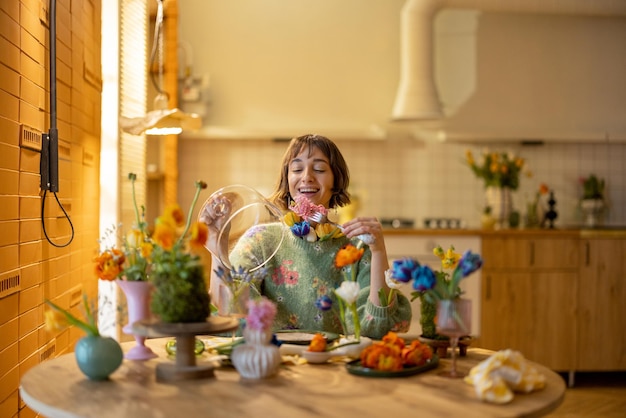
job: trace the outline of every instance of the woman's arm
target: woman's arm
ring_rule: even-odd
[[[343,224],[343,232],[348,238],[352,238],[362,234],[369,234],[373,236],[373,241],[369,246],[372,255],[370,273],[370,286],[369,299],[375,306],[381,306],[382,304],[379,298],[379,292],[382,287],[386,295],[390,290],[385,281],[385,271],[389,268],[382,226],[376,218],[358,217]]]

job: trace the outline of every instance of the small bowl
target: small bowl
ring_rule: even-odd
[[[318,364],[325,363],[334,355],[330,352],[316,352],[305,350],[302,353],[302,357],[306,359],[308,363]]]

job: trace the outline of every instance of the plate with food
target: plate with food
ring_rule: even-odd
[[[338,334],[321,331],[310,330],[290,329],[285,330],[280,330],[275,332],[276,338],[280,341],[285,344],[302,345],[309,345],[313,338],[315,334],[322,334],[326,339],[328,343],[335,341],[339,338]]]
[[[394,371],[382,370],[361,366],[361,359],[354,360],[346,364],[347,369],[349,373],[356,375],[370,377],[403,377],[415,375],[436,368],[439,363],[439,358],[434,354],[425,364],[417,366],[409,366],[405,365],[401,370]]]

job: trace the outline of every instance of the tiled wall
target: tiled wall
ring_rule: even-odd
[[[18,389],[20,377],[29,369],[42,361],[72,350],[75,341],[85,334],[75,329],[53,334],[44,329],[44,300],[48,298],[77,314],[82,290],[92,298],[96,296],[97,282],[93,274],[92,259],[97,248],[98,228],[100,121],[100,0],[57,0],[57,100],[59,140],[59,190],[57,196],[62,208],[51,193],[46,194],[44,216],[45,230],[42,226],[42,194],[39,188],[39,169],[40,153],[34,149],[41,140],[41,134],[49,129],[49,48],[47,16],[48,0],[0,0],[0,377],[0,417],[27,417],[36,415],[20,401]],[[71,221],[74,232],[73,236],[63,208]],[[48,242],[46,234],[55,245]]]
[[[484,151],[484,146],[444,143],[428,143],[399,139],[389,139],[385,141],[336,141],[350,166],[353,192],[361,197],[362,204],[359,213],[385,217],[399,216],[413,219],[420,225],[425,217],[461,217],[469,227],[479,227],[481,211],[485,203],[482,181],[474,176],[465,163],[465,149],[471,149],[476,157]],[[554,143],[540,146],[523,146],[513,143],[489,144],[488,149],[494,151],[511,151],[527,160],[527,168],[533,172],[532,177],[522,176],[519,189],[513,195],[514,205],[523,214],[526,201],[532,198],[542,181],[554,190],[558,215],[556,225],[561,227],[579,224],[582,219],[578,206],[581,189],[579,178],[593,173],[606,179],[609,208],[604,223],[608,225],[626,225],[626,144],[605,144]],[[188,204],[191,198],[193,180],[202,178],[210,185],[206,194],[228,184],[241,183],[254,187],[267,194],[273,189],[282,156],[287,144],[267,141],[206,141],[186,139],[181,141],[179,156],[179,194],[181,203]]]

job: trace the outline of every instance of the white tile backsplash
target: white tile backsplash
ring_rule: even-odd
[[[475,177],[465,163],[465,150],[470,148],[476,156],[481,154],[485,146],[448,143],[426,143],[410,140],[391,139],[384,141],[336,141],[350,166],[352,193],[359,195],[361,202],[359,213],[383,217],[405,217],[415,219],[417,226],[427,217],[449,217],[462,218],[471,227],[478,227],[484,200],[483,181]],[[559,215],[555,225],[561,226],[577,224],[581,220],[577,205],[581,190],[579,179],[593,173],[606,179],[609,207],[605,225],[626,225],[626,144],[578,144],[556,143],[537,146],[524,146],[512,143],[488,146],[491,151],[512,151],[526,159],[528,168],[534,175],[530,178],[523,176],[518,190],[514,192],[514,206],[523,213],[526,201],[533,196],[540,183],[545,183],[554,191]],[[204,140],[181,139],[179,154],[179,201],[185,207],[191,202],[194,180],[203,179],[209,186],[204,198],[219,188],[234,183],[246,184],[268,195],[273,190],[287,142],[241,140]]]

